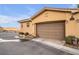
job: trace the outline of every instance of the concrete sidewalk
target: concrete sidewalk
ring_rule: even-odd
[[[7,40],[0,38],[0,42],[20,42],[20,40],[18,39],[14,40],[16,39]]]
[[[54,42],[49,42],[39,38],[31,40],[37,42],[50,46],[53,47],[62,51],[68,52],[68,53],[76,55],[79,55],[79,50],[77,49],[71,48],[61,45],[58,44]]]

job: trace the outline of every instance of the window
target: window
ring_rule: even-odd
[[[21,24],[21,28],[23,28],[23,24]]]
[[[27,27],[29,27],[29,22],[27,22]]]

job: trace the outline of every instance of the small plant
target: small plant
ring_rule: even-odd
[[[25,33],[21,32],[18,34],[22,35],[20,37],[20,41],[22,42],[29,41],[28,37],[29,33],[27,32]]]
[[[73,44],[73,40],[77,37],[73,36],[68,36],[65,38],[66,44]]]
[[[19,32],[20,35],[24,35],[24,33],[23,32]]]
[[[26,36],[30,34],[28,33],[27,31],[24,35]]]
[[[79,38],[76,38],[78,41],[79,43]]]

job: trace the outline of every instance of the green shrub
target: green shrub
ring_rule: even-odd
[[[72,44],[72,42],[75,38],[75,36],[67,36],[65,39],[66,43],[68,44]]]
[[[79,41],[79,38],[76,39]]]
[[[28,33],[27,31],[24,35],[26,36],[30,34]]]
[[[20,35],[24,35],[24,33],[23,32],[19,32]]]

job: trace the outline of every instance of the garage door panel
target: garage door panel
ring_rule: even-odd
[[[61,40],[64,39],[64,35],[65,29],[64,31],[65,26],[64,28],[65,23],[63,22],[55,22],[51,23],[45,23],[37,24],[37,35],[42,38],[57,39]]]

